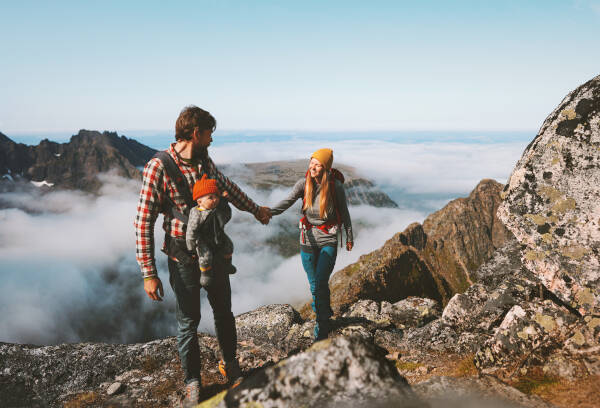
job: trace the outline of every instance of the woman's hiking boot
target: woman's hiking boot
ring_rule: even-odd
[[[199,400],[200,388],[200,383],[198,380],[194,380],[186,384],[185,391],[185,396],[181,406],[184,408],[189,408],[194,407],[198,404]]]
[[[235,359],[229,362],[225,362],[224,360],[219,360],[219,371],[227,380],[228,385],[233,388],[240,384],[243,379],[242,372],[237,359]]]

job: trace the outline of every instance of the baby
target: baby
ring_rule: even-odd
[[[186,246],[189,251],[196,250],[201,273],[200,278],[200,283],[202,287],[210,286],[214,277],[213,263],[215,259],[219,259],[224,271],[230,274],[236,273],[236,269],[232,264],[233,243],[223,230],[224,226],[231,218],[231,210],[226,199],[222,199],[215,180],[207,178],[206,174],[196,182],[193,188],[193,198],[198,204],[190,210],[186,236]],[[227,193],[223,192],[222,197],[227,198]]]

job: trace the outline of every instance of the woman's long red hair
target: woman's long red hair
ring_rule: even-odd
[[[331,194],[333,193],[330,189],[329,176],[329,172],[324,169],[320,182],[321,188],[319,207],[320,218],[324,219],[328,208],[329,208],[332,201]],[[306,176],[304,196],[304,204],[302,209],[303,211],[309,208],[312,209],[312,206],[314,190],[313,181],[309,171],[307,171]]]

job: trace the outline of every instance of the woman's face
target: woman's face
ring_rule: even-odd
[[[324,167],[317,159],[313,158],[311,158],[309,165],[309,170],[310,176],[318,181],[320,181],[322,177],[324,171]]]

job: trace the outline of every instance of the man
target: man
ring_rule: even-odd
[[[151,159],[144,168],[142,185],[135,222],[136,238],[136,256],[144,278],[144,290],[153,301],[162,301],[163,287],[155,266],[154,247],[154,224],[159,213],[164,213],[165,244],[162,249],[168,256],[169,281],[176,297],[176,310],[178,351],[185,376],[186,390],[185,405],[194,405],[198,402],[200,387],[200,359],[197,330],[200,320],[200,271],[197,260],[187,251],[185,243],[186,217],[193,203],[190,199],[192,185],[205,174],[216,181],[220,191],[227,191],[230,202],[238,209],[252,213],[262,224],[267,224],[271,216],[268,208],[258,206],[235,184],[218,170],[208,155],[207,149],[212,141],[212,133],[216,127],[216,120],[210,113],[195,106],[188,106],[183,109],[177,120],[175,128],[176,141],[166,151],[176,165],[184,179],[174,176],[163,161],[169,162],[169,157]],[[216,269],[214,281],[207,290],[208,299],[214,313],[216,333],[224,363],[224,370],[229,383],[242,377],[236,355],[237,340],[234,316],[231,310],[231,292],[229,275]]]

